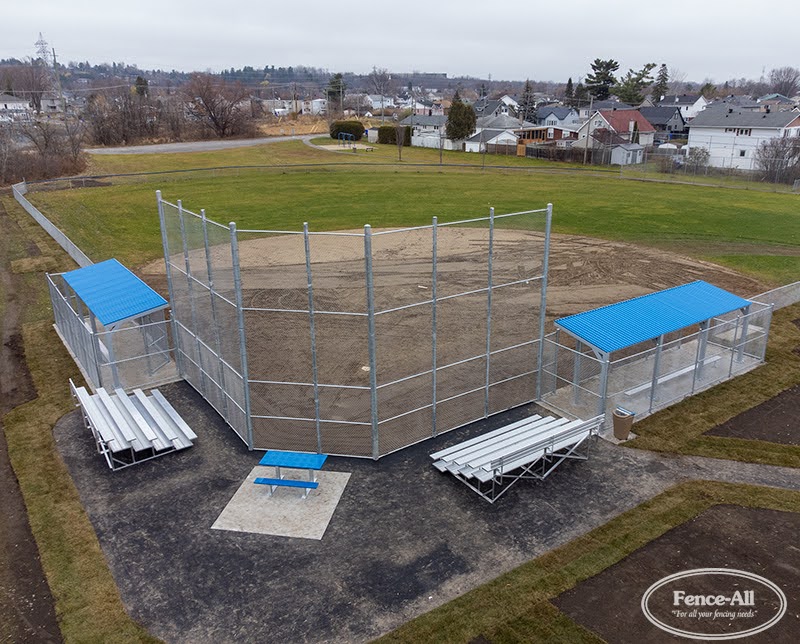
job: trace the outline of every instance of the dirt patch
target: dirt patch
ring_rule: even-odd
[[[548,315],[554,317],[568,315],[635,296],[701,279],[743,296],[750,296],[763,291],[765,287],[759,281],[718,265],[651,248],[581,236],[553,234],[551,245],[548,296]],[[240,264],[243,271],[257,278],[259,268],[296,265],[304,267],[304,256],[296,235],[245,240],[240,243]],[[350,265],[355,273],[363,262],[363,243],[359,238],[313,237],[312,252],[316,263]],[[394,235],[373,238],[387,241],[374,243],[376,266],[383,260],[416,261],[430,254],[430,233],[421,232],[416,234],[402,233],[402,243],[393,248]],[[440,259],[468,258],[479,259],[475,254],[475,246],[485,240],[486,231],[478,228],[440,227],[438,231],[438,255]],[[166,291],[163,260],[157,260],[141,267],[140,274],[160,290]],[[498,232],[506,244],[525,241],[527,232],[503,230]],[[511,253],[510,262],[517,262],[532,252],[520,243]],[[221,265],[230,254],[228,247],[216,247],[211,249],[215,261]]]
[[[11,269],[13,273],[52,272],[57,268],[57,262],[53,257],[47,256],[40,256],[36,257],[29,257],[11,261]],[[38,251],[38,247],[34,246]]]
[[[726,422],[708,431],[705,435],[754,440],[761,440],[769,442],[790,445],[800,445],[800,384],[783,392],[769,400],[738,415]]]
[[[52,597],[41,567],[38,550],[32,536],[25,507],[15,475],[9,461],[2,419],[8,411],[34,398],[36,393],[25,359],[21,330],[21,319],[26,300],[26,291],[11,268],[12,243],[21,242],[30,255],[36,255],[37,246],[24,242],[24,234],[0,203],[0,278],[1,311],[0,336],[3,345],[0,354],[0,506],[2,513],[0,524],[0,641],[19,642],[27,641],[48,642],[60,641],[60,632],[56,621]]]
[[[727,568],[747,571],[766,578],[779,586],[787,597],[789,610],[777,624],[765,632],[748,638],[747,642],[794,643],[800,630],[800,616],[794,608],[800,600],[800,586],[796,583],[800,569],[800,549],[794,546],[800,525],[800,514],[726,505],[711,507],[693,519],[671,530],[607,569],[559,596],[552,602],[571,618],[608,641],[617,644],[649,642],[683,642],[687,640],[671,637],[648,621],[640,608],[640,601],[646,590],[661,578],[681,571],[702,568]],[[748,625],[745,618],[715,625],[724,633]],[[698,621],[683,623],[676,617],[676,626],[690,629]],[[698,586],[702,593],[713,592],[715,588]]]

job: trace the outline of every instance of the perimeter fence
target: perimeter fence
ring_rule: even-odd
[[[238,230],[235,224],[224,226],[158,196],[178,368],[252,449],[286,449],[377,458],[422,440],[488,416],[536,400],[544,319],[551,208],[444,223],[394,230],[364,230],[335,232],[291,231]]]

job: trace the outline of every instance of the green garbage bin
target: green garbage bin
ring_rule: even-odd
[[[621,407],[617,407],[613,412],[613,429],[614,437],[618,440],[627,440],[631,431],[635,413]]]

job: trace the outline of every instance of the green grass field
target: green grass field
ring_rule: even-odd
[[[555,170],[552,164],[508,157],[486,157],[493,162],[513,162],[514,168],[439,166],[415,166],[411,163],[437,163],[438,151],[405,149],[402,163],[396,163],[396,146],[379,146],[375,153],[353,154],[315,150],[297,141],[209,153],[95,157],[90,172],[161,171],[228,165],[255,165],[267,163],[275,168],[222,170],[140,177],[114,185],[62,191],[35,192],[29,197],[95,260],[115,256],[132,267],[159,257],[161,251],[154,192],[160,188],[168,201],[182,199],[185,207],[195,211],[205,208],[209,217],[221,223],[236,221],[239,228],[299,229],[305,220],[316,230],[355,228],[367,223],[376,227],[426,224],[435,215],[443,221],[486,215],[491,205],[498,213],[544,207],[549,201],[555,205],[554,230],[649,245],[720,263],[755,276],[770,284],[787,283],[800,274],[800,203],[797,196],[698,186],[619,179],[619,174]],[[445,163],[479,162],[479,156],[449,152]],[[343,164],[297,168],[278,167],[287,164]]]

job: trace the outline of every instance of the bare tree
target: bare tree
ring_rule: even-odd
[[[381,99],[381,120],[384,121],[384,98],[389,90],[391,82],[391,76],[386,68],[378,68],[374,67],[368,76],[370,86],[376,94],[380,95]]]
[[[669,81],[668,85],[670,94],[676,95],[682,93],[685,85],[687,74],[679,69],[670,67],[668,73]]]
[[[232,84],[210,74],[193,74],[184,91],[188,102],[186,111],[202,125],[220,138],[247,133],[247,126],[252,122],[249,117],[250,107],[248,90],[240,83]]]
[[[800,89],[800,70],[793,67],[788,66],[779,68],[772,69],[769,74],[769,82],[772,92],[780,94],[787,97],[792,97],[797,94]]]
[[[800,178],[800,137],[777,137],[762,143],[757,149],[755,155],[755,165],[764,180],[776,183],[790,183]]]

